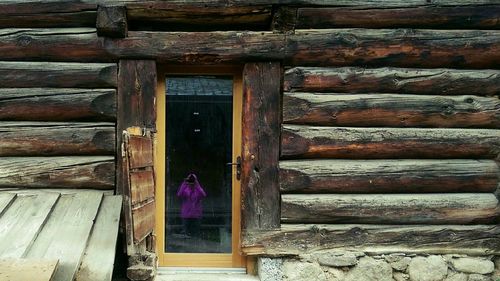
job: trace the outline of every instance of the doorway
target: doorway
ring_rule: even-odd
[[[156,248],[159,259],[160,266],[181,267],[245,267],[245,259],[239,254],[240,230],[240,192],[239,169],[241,150],[242,70],[238,67],[195,67],[178,66],[160,68],[158,72],[158,89],[156,97],[157,117],[157,137],[155,143],[155,170],[157,187],[156,194],[157,201],[156,214]]]

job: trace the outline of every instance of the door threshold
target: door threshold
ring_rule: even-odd
[[[158,267],[157,271],[159,275],[174,274],[246,274],[246,268],[223,268],[209,267],[211,268],[205,267]]]
[[[247,275],[245,268],[213,268],[179,267],[159,267],[155,281],[259,281],[259,276]]]

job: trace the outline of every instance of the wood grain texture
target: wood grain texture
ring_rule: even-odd
[[[123,38],[127,36],[128,29],[127,14],[127,10],[125,6],[115,6],[99,5],[97,10],[97,14],[96,27],[98,36],[104,36],[114,38]]]
[[[495,192],[499,179],[500,170],[494,160],[458,160],[451,160],[324,160],[302,161],[280,161],[280,188],[282,193],[397,193],[480,192]]]
[[[2,61],[0,64],[0,88],[27,88],[34,87],[41,88],[45,87],[68,88],[113,88],[117,86],[117,65],[109,63],[105,64],[101,63],[71,63],[49,62],[14,62]]]
[[[496,68],[500,62],[500,31],[471,30],[473,31],[457,30],[453,31],[449,30],[381,29],[326,29],[324,30],[298,30],[293,34],[287,37],[287,64],[293,66],[364,66],[375,67],[384,66],[434,68],[440,67],[463,68]]]
[[[373,225],[337,224],[333,225],[319,224],[282,224],[281,230],[250,233],[246,236],[248,240],[244,241],[242,247],[243,252],[250,255],[300,255],[322,250],[355,250],[375,254],[404,253],[487,255],[500,253],[500,227],[496,225],[439,225],[434,226],[422,225]]]
[[[278,6],[280,7],[276,7],[273,13],[273,18],[271,24],[271,29],[275,32],[289,33],[293,33],[296,27],[297,17],[297,7],[282,6]]]
[[[96,280],[111,281],[115,259],[115,251],[119,226],[119,221],[122,202],[121,196],[104,196],[89,239],[87,247],[83,256],[81,264],[75,276],[75,281],[92,281]]]
[[[454,29],[500,29],[500,24],[498,16],[500,12],[500,5],[484,5],[472,6],[424,6],[397,8],[366,7],[310,8],[298,8],[297,28],[302,29],[315,29],[328,28],[351,27],[378,28],[400,28],[404,27],[417,28]]]
[[[4,212],[14,201],[16,197],[16,195],[14,194],[6,193],[2,192],[1,194],[0,192],[0,219]]]
[[[243,74],[242,149],[242,175],[241,179],[242,193],[242,229],[271,229],[279,227],[279,197],[278,174],[280,119],[280,107],[281,69],[279,63],[247,63],[244,68]]]
[[[378,126],[385,127],[448,127],[471,128],[500,128],[500,100],[496,97],[462,96],[443,96],[384,94],[377,93],[349,95],[350,94],[302,93],[297,92],[293,93],[285,93],[283,100],[283,122],[291,124],[299,124],[331,126],[374,127]]]
[[[144,240],[145,237],[151,233],[154,228],[155,224],[155,202],[153,201],[148,202],[148,203],[132,208],[131,213],[132,211],[133,233],[133,238],[135,243],[138,243]]]
[[[33,281],[52,281],[56,270],[58,266],[58,260],[56,259],[51,260],[29,259],[0,259],[0,276],[1,280],[18,281],[30,280]]]
[[[341,67],[336,68],[316,67],[296,67],[285,71],[284,84],[285,91],[312,92],[370,93],[389,93],[443,95],[477,95],[481,96],[496,95],[500,90],[500,70],[484,69],[480,70],[438,69],[421,69],[385,67],[381,68]]]
[[[85,89],[63,88],[59,89],[51,88],[13,88],[9,89],[0,89],[0,120],[27,121],[116,121],[116,90],[112,89]]]
[[[154,176],[153,171],[144,170],[146,171],[140,171],[130,172],[130,177],[131,201],[132,207],[149,200],[154,200],[155,194],[155,187]]]
[[[499,212],[498,200],[493,193],[459,193],[457,194],[362,194],[351,195],[340,194],[306,195],[287,194],[282,195],[281,212],[283,223],[359,223],[382,224],[495,224],[498,218]]]
[[[281,157],[285,159],[312,158],[374,159],[381,158],[452,158],[496,158],[500,152],[500,134],[499,130],[481,129],[447,129],[425,128],[356,128],[322,127],[290,125],[284,125],[282,132]]]
[[[51,156],[74,155],[115,155],[115,127],[114,123],[63,123],[41,122],[2,122],[0,125],[0,156]]]
[[[151,167],[153,166],[153,141],[150,137],[146,137],[130,135],[128,139],[128,149],[127,149],[129,160],[129,168],[132,169]]]
[[[11,188],[15,187],[24,188],[77,188],[100,189],[113,189],[115,184],[115,168],[114,157],[110,156],[74,156],[70,157],[4,157],[0,158],[0,187]]]

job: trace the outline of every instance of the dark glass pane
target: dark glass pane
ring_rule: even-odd
[[[231,253],[231,233],[232,187],[231,166],[226,164],[232,161],[232,94],[233,82],[231,77],[215,76],[168,76],[166,80],[166,219],[165,251],[172,253]]]

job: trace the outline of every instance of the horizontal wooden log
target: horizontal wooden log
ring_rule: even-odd
[[[147,26],[151,28],[163,30],[193,31],[210,30],[268,30],[271,20],[271,13],[272,9],[271,5],[267,5],[259,6],[250,4],[247,6],[227,6],[208,5],[205,3],[194,3],[190,5],[181,5],[174,3],[162,1],[163,2],[156,1],[145,5],[142,3],[135,3],[127,5],[127,17],[131,22],[132,27],[136,29]]]
[[[305,29],[349,27],[382,28],[400,28],[402,27],[448,29],[500,29],[500,23],[497,18],[500,11],[500,5],[484,5],[472,6],[423,6],[399,8],[363,7],[313,8],[299,8],[297,15],[298,18],[296,28]]]
[[[434,68],[441,67],[464,68],[497,68],[500,62],[500,31],[473,30],[469,31],[461,30],[425,30],[403,29],[326,29],[324,30],[296,30],[294,34],[287,36],[287,61],[289,65],[314,66],[384,66]]]
[[[98,7],[96,25],[97,32],[99,36],[103,36],[115,38],[122,38],[127,36],[128,28],[127,15],[127,11],[125,6],[108,6],[104,5]]]
[[[60,123],[38,122],[0,122],[0,156],[49,156],[72,155],[114,155],[115,151],[115,123]]]
[[[490,255],[500,255],[500,225],[473,225],[469,226],[459,225],[421,226],[399,225],[344,225],[282,224],[280,231],[272,231],[247,233],[242,244],[242,251],[249,255],[269,255],[273,256],[288,255],[299,255],[324,250],[356,250],[376,254],[405,253]]]
[[[10,62],[4,61],[0,63],[0,88],[53,87],[60,88],[113,88],[117,86],[117,64],[83,63],[65,63],[43,62]]]
[[[348,195],[342,194],[306,195],[288,194],[282,195],[281,212],[282,222],[287,223],[357,223],[380,224],[484,224],[496,223],[500,210],[497,199],[493,193],[469,193],[447,194],[437,193],[439,194],[362,194]]]
[[[63,88],[59,89],[51,88],[20,88],[0,89],[0,120],[31,121],[112,121],[116,120],[116,90],[112,89],[85,89]]]
[[[385,93],[448,95],[497,95],[500,91],[500,70],[468,70],[446,69],[420,69],[398,68],[376,68],[372,69],[351,67],[330,68],[314,67],[296,67],[286,71],[284,81],[284,91],[314,92],[372,93],[376,92]]]
[[[23,1],[13,1],[9,0],[0,2],[0,28],[29,27],[94,27],[96,22],[96,15],[97,5],[91,1],[65,0],[63,1]]]
[[[114,157],[110,156],[74,156],[70,157],[6,157],[0,158],[0,188],[74,188],[97,189],[113,189],[115,184],[115,166]]]
[[[346,94],[306,93],[285,93],[283,103],[283,122],[291,124],[298,124],[332,126],[370,127],[374,126],[389,127],[448,127],[471,128],[500,128],[500,100],[496,97],[462,96],[441,96],[385,94],[362,94],[350,95]]]
[[[500,171],[495,161],[491,160],[316,160],[312,161],[280,161],[280,188],[282,193],[415,193],[462,192],[494,192],[500,180]]]
[[[356,159],[401,158],[496,158],[500,152],[500,131],[484,129],[435,129],[413,128],[350,128],[328,127],[316,127],[289,125],[283,125],[282,138],[281,157],[285,159],[310,158],[339,158]]]

